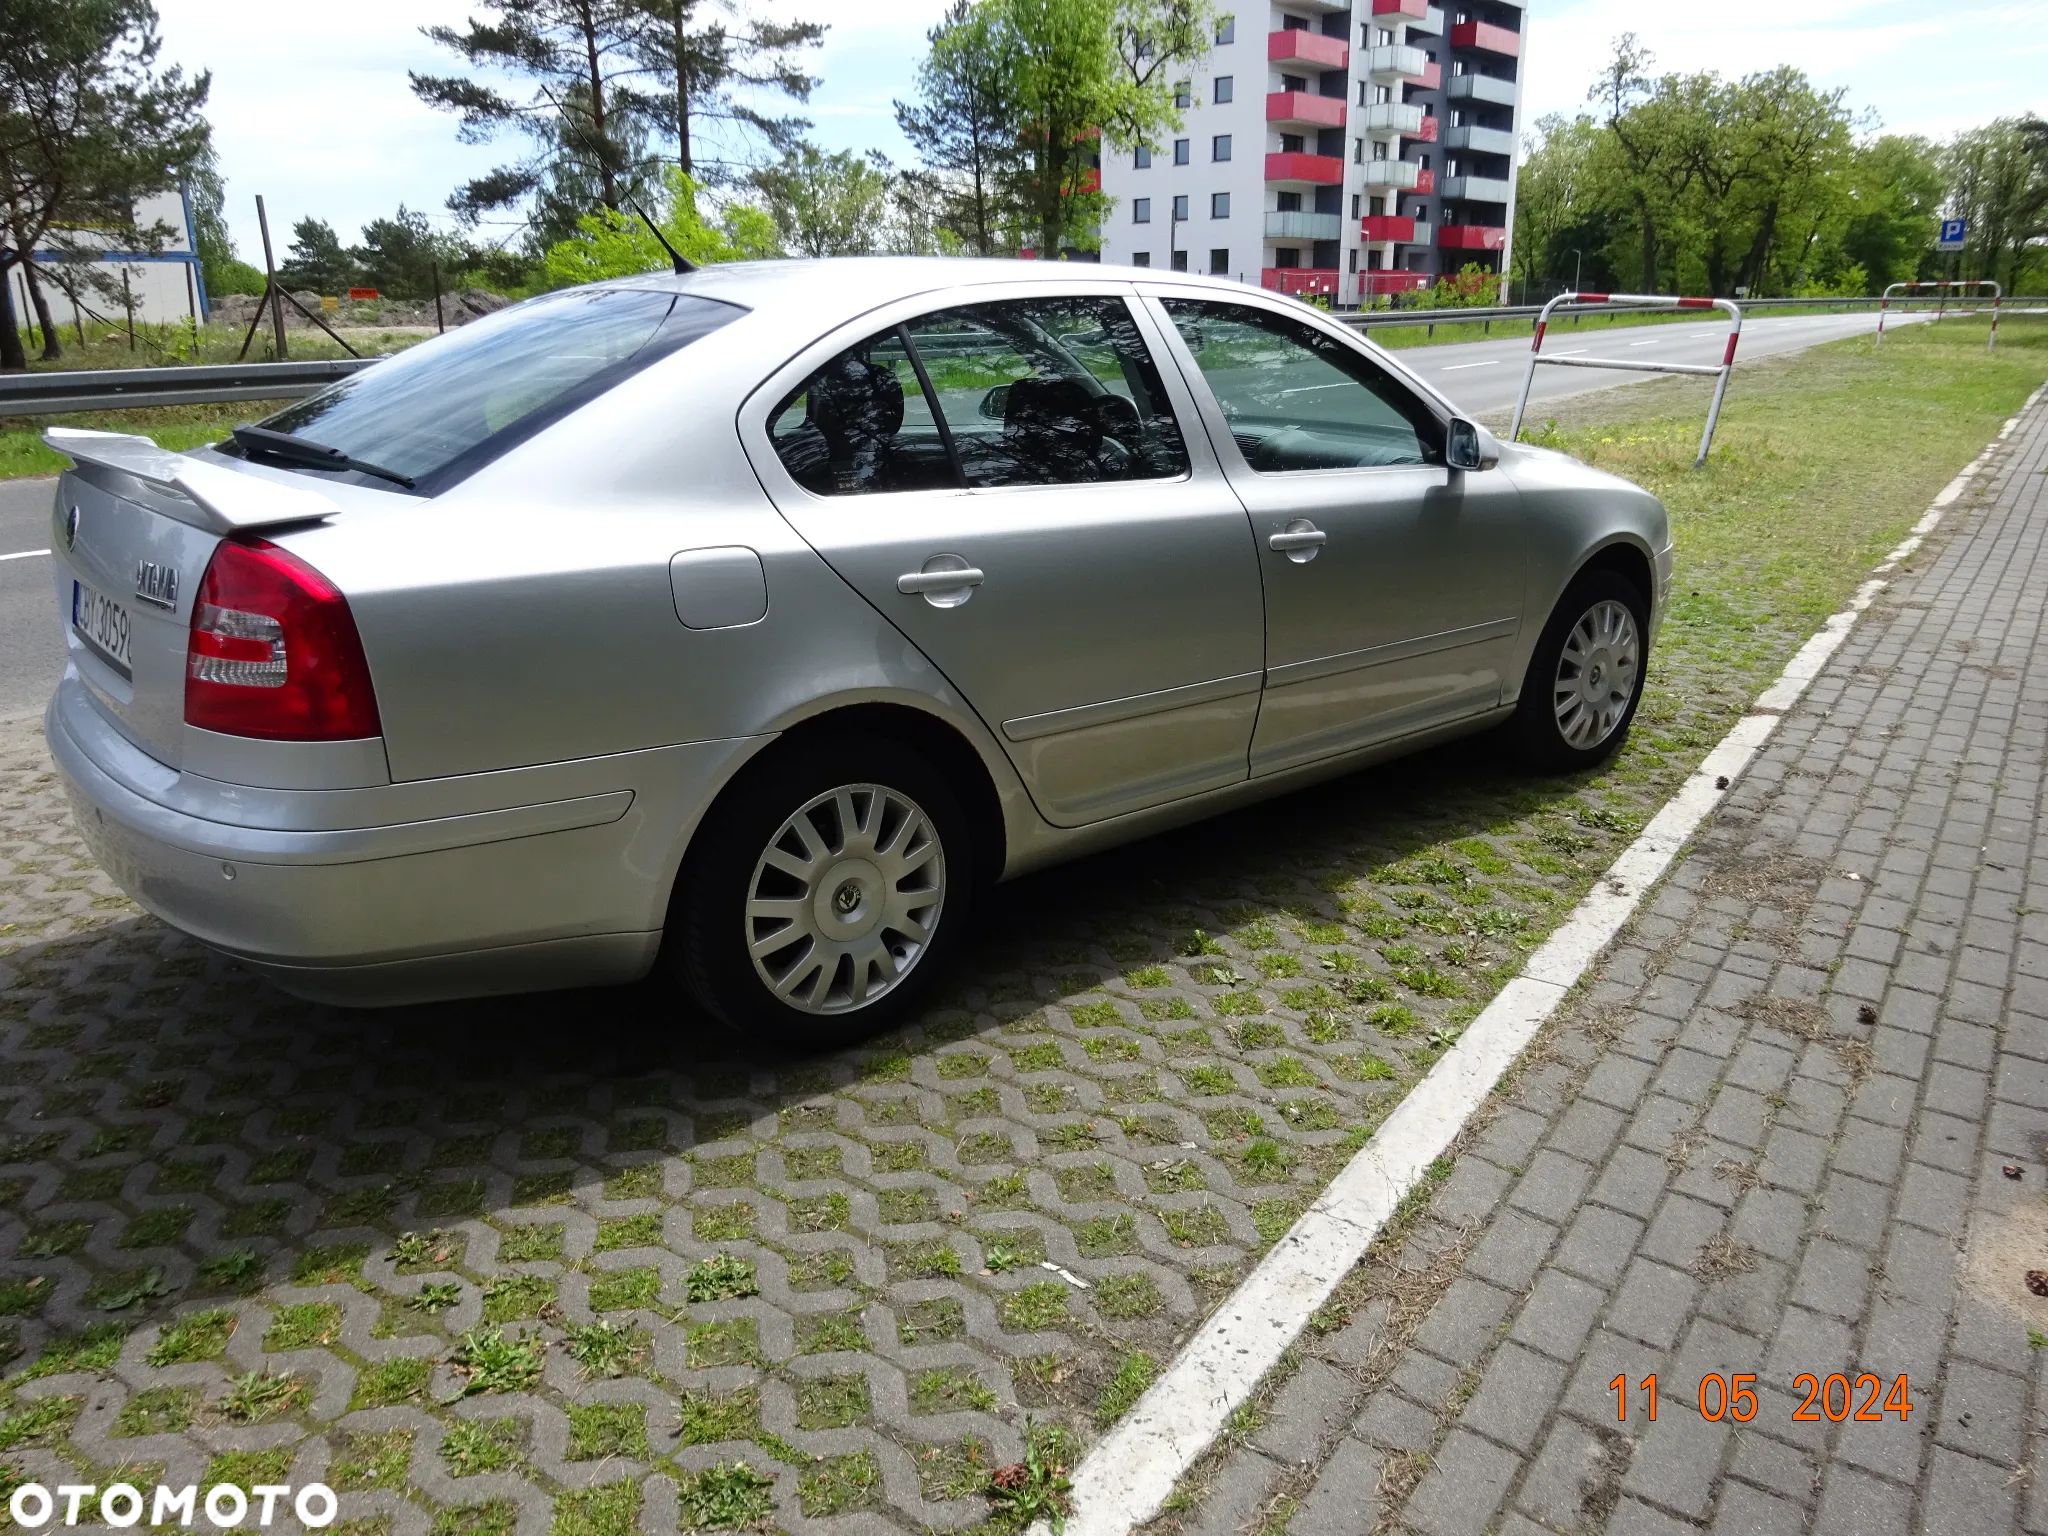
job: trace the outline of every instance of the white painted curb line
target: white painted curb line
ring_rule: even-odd
[[[1206,1321],[1163,1374],[1076,1468],[1068,1536],[1123,1536],[1156,1514],[1188,1467],[1209,1445],[1376,1237],[1399,1203],[1449,1145],[1571,987],[1583,976],[1720,798],[1719,779],[1732,781],[1743,772],[1886,583],[1885,575],[1915,552],[1992,453],[2048,389],[2036,390],[1985,449],[1938,494],[1927,513],[1854,595],[1806,644],[1548,939],[1414,1088],[1315,1202]]]

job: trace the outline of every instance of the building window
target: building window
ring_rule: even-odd
[[[1372,145],[1372,159],[1377,162],[1386,160],[1388,156],[1388,147],[1385,141],[1375,140]]]
[[[1209,254],[1209,273],[1213,275],[1226,275],[1229,270],[1229,252],[1227,248],[1212,248]]]
[[[1377,45],[1384,47],[1393,46],[1396,41],[1392,30],[1380,27],[1377,31]]]
[[[1354,274],[1357,270],[1358,249],[1354,247],[1348,251],[1348,270]]]
[[[1176,272],[1186,272],[1188,268],[1187,251],[1174,251],[1171,258],[1171,269]]]
[[[1281,76],[1281,90],[1289,92],[1305,92],[1307,88],[1306,78],[1284,73]]]
[[[1217,134],[1212,141],[1212,160],[1219,162],[1231,161],[1232,156],[1232,136],[1228,134]]]
[[[1353,164],[1363,163],[1363,153],[1364,139],[1354,139]]]
[[[1375,104],[1390,104],[1393,100],[1391,88],[1383,85],[1374,86],[1374,93],[1373,100]]]
[[[1360,194],[1354,193],[1351,199],[1351,217],[1355,219],[1360,217],[1361,209],[1361,201]]]
[[[1234,76],[1224,75],[1215,77],[1213,84],[1213,102],[1218,105],[1231,103],[1234,98]]]
[[[1187,194],[1178,194],[1172,198],[1172,219],[1177,222],[1183,222],[1189,219],[1189,198]]]
[[[1133,217],[1133,222],[1142,224],[1151,222],[1151,198],[1135,198],[1132,203]]]
[[[1277,247],[1275,251],[1275,267],[1287,269],[1295,269],[1302,266],[1300,248],[1288,247]]]
[[[1281,136],[1281,153],[1297,154],[1304,152],[1304,142],[1303,135],[1284,133]]]
[[[1187,109],[1191,104],[1191,93],[1190,82],[1182,81],[1175,84],[1175,105],[1177,109]]]
[[[1276,209],[1281,212],[1297,212],[1301,210],[1301,193],[1293,191],[1282,191],[1277,194]]]
[[[1149,147],[1144,145],[1138,145],[1134,151],[1133,156],[1133,167],[1137,170],[1143,170],[1149,168],[1151,164],[1151,151]]]
[[[1367,105],[1368,93],[1368,82],[1361,79],[1358,83],[1358,96],[1357,105],[1362,106]]]
[[[1225,45],[1234,42],[1235,17],[1227,14],[1217,22],[1215,42],[1219,45]]]
[[[1307,30],[1309,25],[1306,19],[1298,16],[1286,15],[1282,19],[1283,23],[1282,30]]]
[[[1143,268],[1149,268],[1151,264],[1151,256],[1149,252],[1138,252],[1132,256],[1132,266]]]
[[[1230,214],[1230,194],[1226,192],[1216,192],[1211,195],[1210,217],[1215,220],[1226,220]]]
[[[1190,164],[1190,141],[1184,138],[1174,140],[1173,153],[1173,164],[1177,166],[1184,166]]]

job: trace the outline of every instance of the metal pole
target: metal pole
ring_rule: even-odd
[[[278,279],[275,271],[271,240],[263,195],[259,194],[255,198],[265,260],[266,278],[266,297],[272,312],[277,360],[287,359],[287,353],[283,307],[277,291]]]
[[[1990,331],[1987,343],[1987,350],[1995,350],[1996,335],[2000,303],[2002,296],[2002,288],[1995,282],[1991,284],[1993,288]]]
[[[1699,450],[1694,468],[1701,467],[1706,460],[1731,374],[1739,333],[1741,318],[1739,308],[1735,312],[1734,327],[1729,336],[1724,353],[1724,362],[1718,376]]]
[[[438,268],[438,260],[430,262],[434,292],[437,329],[437,334],[445,332],[442,305],[442,291]]]
[[[1572,293],[1556,297],[1546,303],[1535,324],[1531,347],[1523,384],[1512,418],[1509,436],[1510,443],[1517,440],[1537,365],[1537,358],[1551,312],[1560,304],[1577,296],[1576,289]]]
[[[136,350],[137,343],[134,325],[134,304],[129,270],[124,264],[122,271],[123,298],[129,346],[131,351]]]

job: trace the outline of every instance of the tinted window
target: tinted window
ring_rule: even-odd
[[[263,423],[412,477],[431,490],[452,482],[645,366],[742,315],[742,308],[689,295],[628,288],[577,289],[502,311],[352,375],[332,388],[286,408]]]
[[[1187,454],[1154,365],[1126,303],[1092,296],[955,307],[880,334],[836,357],[779,405],[770,422],[770,440],[794,479],[818,495],[864,494],[963,485],[975,488],[1167,478],[1188,472]],[[936,421],[903,347],[908,334],[938,402]]]
[[[1228,421],[1249,467],[1266,472],[1442,463],[1440,428],[1422,403],[1363,356],[1309,325],[1253,307],[1216,302],[1169,299],[1164,304]]]

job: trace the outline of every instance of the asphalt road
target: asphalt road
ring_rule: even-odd
[[[1528,336],[1404,350],[1393,355],[1467,412],[1504,427],[1521,389],[1530,348]],[[1589,320],[1578,327],[1555,321],[1545,339],[1544,355],[1715,365],[1721,360],[1728,328],[1725,316],[1708,321],[1641,326],[1612,326]],[[1867,313],[1746,318],[1737,348],[1737,374],[1745,362],[1875,331],[1875,316]],[[1595,369],[1538,367],[1531,393],[1531,405],[1656,376]],[[1929,317],[1899,315],[1890,319],[1889,328]],[[1701,379],[1702,410],[1710,380]]]
[[[52,593],[47,543],[52,480],[0,481],[0,724],[27,719],[42,710],[63,664],[63,647]],[[1471,414],[1503,425],[1520,388],[1529,345],[1526,336],[1403,350],[1399,360]],[[1546,341],[1547,353],[1697,363],[1717,363],[1724,345],[1725,321],[1641,327],[1555,327]],[[1871,331],[1874,319],[1864,314],[1750,318],[1745,324],[1738,353],[1737,372],[1745,362]],[[1655,375],[1581,369],[1539,368],[1531,398],[1538,404]],[[1892,324],[1912,323],[1914,317],[1898,316]]]

